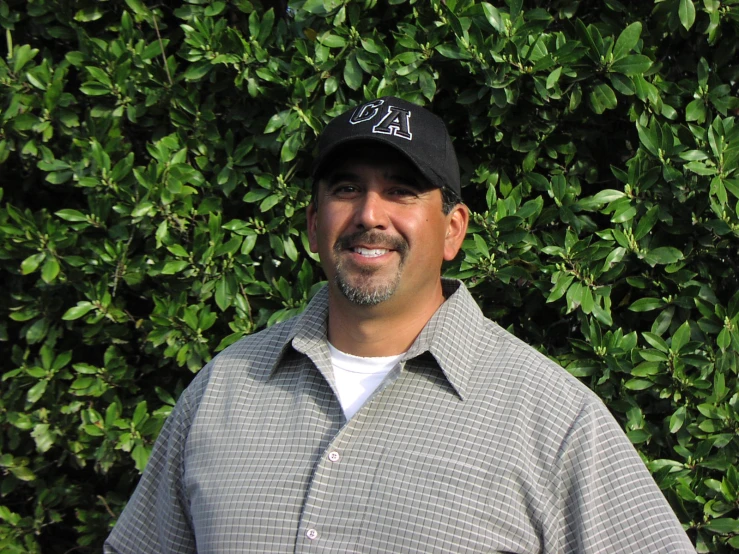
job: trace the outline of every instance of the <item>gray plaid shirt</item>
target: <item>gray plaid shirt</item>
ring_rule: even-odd
[[[162,431],[140,483],[105,545],[107,553],[277,553],[296,552],[349,553],[596,552],[621,553],[696,552],[631,444],[599,399],[567,372],[484,317],[467,290],[456,281],[444,281],[446,300],[397,366],[354,417],[347,423],[335,393],[326,335],[327,291],[322,289],[301,316],[240,340],[207,365],[183,394]]]

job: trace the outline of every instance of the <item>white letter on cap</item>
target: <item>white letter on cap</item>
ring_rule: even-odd
[[[388,106],[388,112],[379,123],[372,128],[373,133],[386,134],[391,134],[395,136],[409,140],[412,140],[412,134],[410,130],[410,122],[411,112],[407,110],[393,106]]]
[[[352,115],[349,121],[353,125],[371,120],[376,116],[380,108],[384,102],[384,100],[374,100],[376,101],[369,102],[357,108]]]

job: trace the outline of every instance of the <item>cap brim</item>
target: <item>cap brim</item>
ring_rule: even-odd
[[[379,143],[390,147],[399,153],[411,163],[414,167],[425,179],[433,187],[441,189],[445,187],[444,181],[429,168],[425,167],[423,163],[398,147],[397,142],[383,137],[375,135],[370,137],[365,136],[355,137],[348,137],[338,141],[329,148],[322,152],[320,156],[314,161],[311,172],[313,179],[318,179],[325,171],[325,166],[339,149],[353,143]]]

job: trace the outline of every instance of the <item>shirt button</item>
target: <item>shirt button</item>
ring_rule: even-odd
[[[328,459],[332,462],[336,462],[340,461],[340,455],[337,451],[333,451],[328,454]]]
[[[306,531],[306,537],[311,540],[314,540],[318,538],[318,531],[315,529],[311,528]]]

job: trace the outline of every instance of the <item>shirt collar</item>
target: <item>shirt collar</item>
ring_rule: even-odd
[[[483,348],[489,348],[489,344],[481,344],[486,320],[478,306],[464,285],[459,280],[442,279],[443,292],[446,300],[433,315],[407,353],[404,359],[411,359],[428,352],[432,355],[447,379],[463,401],[468,394],[470,377]]]
[[[427,323],[402,360],[407,361],[429,352],[461,399],[467,397],[470,375],[481,352],[481,337],[486,320],[476,303],[464,285],[458,280],[442,279],[442,287],[446,300]],[[275,359],[271,372],[275,371],[291,343],[294,349],[310,357],[319,368],[330,366],[330,356],[327,345],[328,289],[325,285],[313,298],[303,313],[295,318],[293,326]]]

